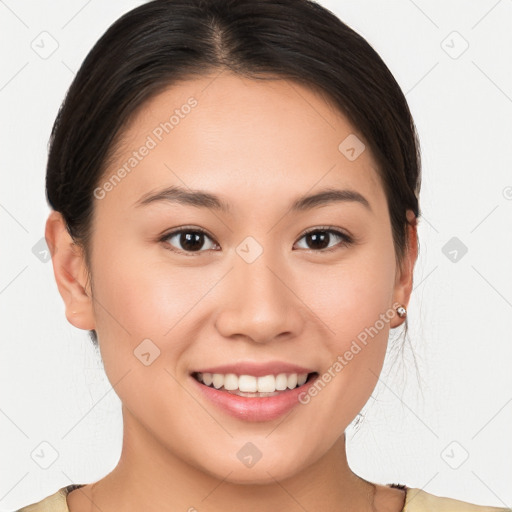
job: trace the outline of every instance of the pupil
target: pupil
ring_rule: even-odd
[[[317,242],[321,239],[321,247],[317,246],[312,248],[317,248],[322,249],[328,247],[329,235],[329,233],[325,231],[318,231],[320,232],[311,233],[307,235],[307,237],[308,241],[312,241],[313,243]]]
[[[203,243],[202,236],[204,235],[201,233],[182,233],[180,242],[185,249],[193,251],[201,248]]]

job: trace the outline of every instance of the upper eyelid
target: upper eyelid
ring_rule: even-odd
[[[179,234],[183,232],[199,232],[206,235],[207,236],[213,240],[211,241],[216,241],[214,237],[207,231],[201,228],[184,226],[184,227],[177,228],[172,230],[167,233],[163,234],[160,239],[166,239],[177,234]]]
[[[170,231],[162,235],[162,238],[167,238],[171,236],[179,233],[188,231],[191,232],[199,232],[209,236],[212,240],[216,240],[210,233],[202,228],[191,226],[184,226]],[[352,238],[352,236],[344,232],[342,229],[335,226],[317,226],[312,228],[308,228],[299,235],[299,239],[300,238],[312,232],[319,231],[335,231],[347,237]]]
[[[299,236],[299,238],[301,238],[306,235],[312,232],[319,231],[324,231],[335,232],[352,239],[352,236],[347,233],[342,229],[335,226],[316,226],[318,227],[309,228],[302,232]]]

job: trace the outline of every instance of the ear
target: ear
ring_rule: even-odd
[[[418,254],[417,235],[417,219],[412,210],[407,210],[407,219],[409,223],[407,227],[408,231],[408,244],[407,249],[404,255],[403,268],[397,271],[393,296],[393,308],[396,314],[395,306],[401,305],[407,309],[413,285],[413,273]],[[400,318],[397,313],[390,322],[391,328],[397,327],[405,321],[405,318]]]
[[[66,318],[71,324],[80,329],[91,330],[95,328],[92,299],[92,294],[87,282],[87,269],[82,250],[74,242],[67,230],[64,218],[60,213],[52,210],[46,222],[45,237],[52,256],[52,262],[57,286],[65,304]]]

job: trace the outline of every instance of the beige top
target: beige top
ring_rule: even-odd
[[[409,488],[404,486],[406,493],[406,500],[402,512],[512,512],[512,509],[477,505],[462,501],[446,497],[439,497],[417,488]],[[60,489],[55,493],[38,502],[24,507],[14,512],[69,512],[67,505],[66,497],[72,491],[86,484],[74,484]]]

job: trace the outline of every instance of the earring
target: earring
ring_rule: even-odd
[[[400,318],[404,318],[407,314],[407,311],[405,307],[401,306],[399,306],[396,310],[398,315]]]

